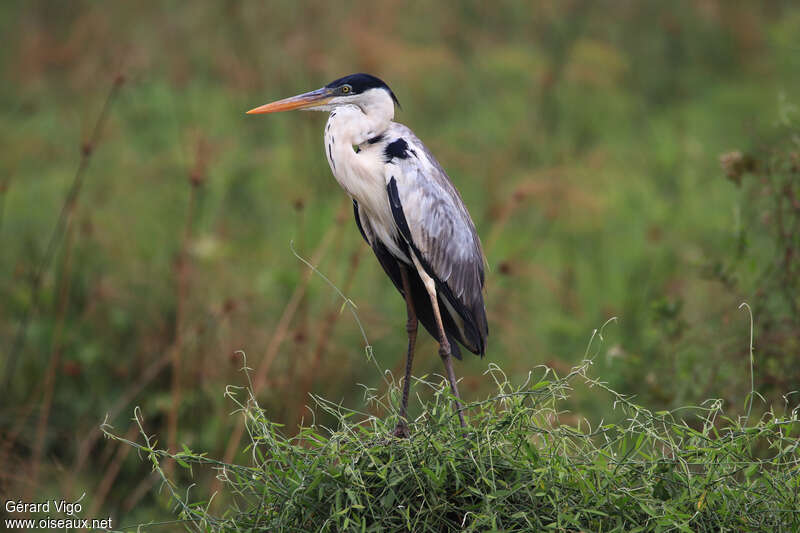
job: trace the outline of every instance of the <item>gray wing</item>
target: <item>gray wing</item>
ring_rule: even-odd
[[[387,159],[386,170],[387,191],[395,222],[400,232],[428,274],[436,280],[438,292],[445,297],[450,313],[456,321],[469,350],[484,354],[488,330],[482,292],[484,281],[484,258],[479,238],[469,214],[459,194],[440,165],[416,136],[407,128],[398,125],[394,130],[399,136],[387,144],[385,151]]]
[[[357,201],[353,199],[355,221],[363,238],[372,249],[378,261],[397,289],[404,298],[410,298],[419,321],[435,340],[438,335],[431,302],[421,279],[414,271],[410,272],[409,280],[410,294],[406,294],[404,288],[400,270],[401,266],[401,261],[389,251],[380,239],[375,239],[370,232],[370,223],[364,218]],[[451,345],[452,355],[458,359],[462,358],[458,344],[454,339],[461,341],[460,330],[448,313],[442,313],[443,323]]]

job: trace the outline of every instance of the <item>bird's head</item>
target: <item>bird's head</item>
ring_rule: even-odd
[[[393,115],[394,104],[400,105],[397,98],[387,84],[377,77],[367,74],[359,73],[343,77],[333,81],[322,88],[295,96],[283,99],[249,110],[247,114],[271,113],[298,109],[302,110],[331,111],[341,106],[352,105],[357,106],[366,113],[373,108],[390,108]]]

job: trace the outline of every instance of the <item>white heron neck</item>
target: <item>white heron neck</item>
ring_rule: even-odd
[[[363,112],[360,107],[349,105],[338,107],[332,111],[325,129],[324,139],[326,155],[335,179],[351,198],[357,201],[362,211],[362,224],[368,225],[380,240],[398,257],[402,257],[403,253],[395,243],[394,224],[386,190],[384,174],[385,160],[384,149],[386,142],[384,138],[390,136],[386,131],[397,125],[391,121],[391,114],[376,112]]]
[[[355,146],[361,145],[369,139],[379,136],[387,130],[391,124],[394,114],[394,102],[386,91],[381,89],[372,89],[366,93],[359,95],[359,99],[350,104],[338,106],[331,111],[326,129],[326,135],[330,133],[343,141]]]
[[[365,113],[357,106],[349,105],[339,107],[332,111],[325,128],[324,139],[326,155],[335,178],[346,191],[357,200],[362,201],[360,188],[367,183],[374,182],[384,188],[382,168],[383,160],[381,155],[382,145],[378,142],[393,123],[385,114],[375,113]]]
[[[384,90],[378,90],[378,94],[376,98],[370,99],[363,103],[360,108],[366,120],[362,120],[363,125],[363,129],[358,137],[354,139],[356,145],[361,144],[367,140],[382,134],[388,129],[394,117],[394,103]]]

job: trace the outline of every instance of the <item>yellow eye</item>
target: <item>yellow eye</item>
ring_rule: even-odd
[[[342,93],[346,93],[344,94],[350,93],[351,89],[352,88],[348,85],[344,85],[341,89]]]

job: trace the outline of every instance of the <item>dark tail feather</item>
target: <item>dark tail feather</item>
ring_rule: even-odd
[[[451,352],[452,356],[459,360],[462,360],[462,357],[459,344],[452,336],[448,336],[448,341],[451,348]]]
[[[430,298],[418,273],[412,267],[409,271],[409,280],[411,291],[411,299],[414,305],[418,320],[437,342],[439,337]],[[381,242],[377,241],[372,247],[374,252],[380,263],[398,290],[403,294],[402,282],[398,262],[389,252]],[[462,359],[460,348],[458,342],[462,342],[471,351],[465,340],[460,339],[460,332],[445,306],[440,303],[440,309],[444,326],[451,348],[452,355],[458,359]],[[479,352],[484,343],[477,343]],[[481,340],[480,335],[475,335],[477,340]]]

